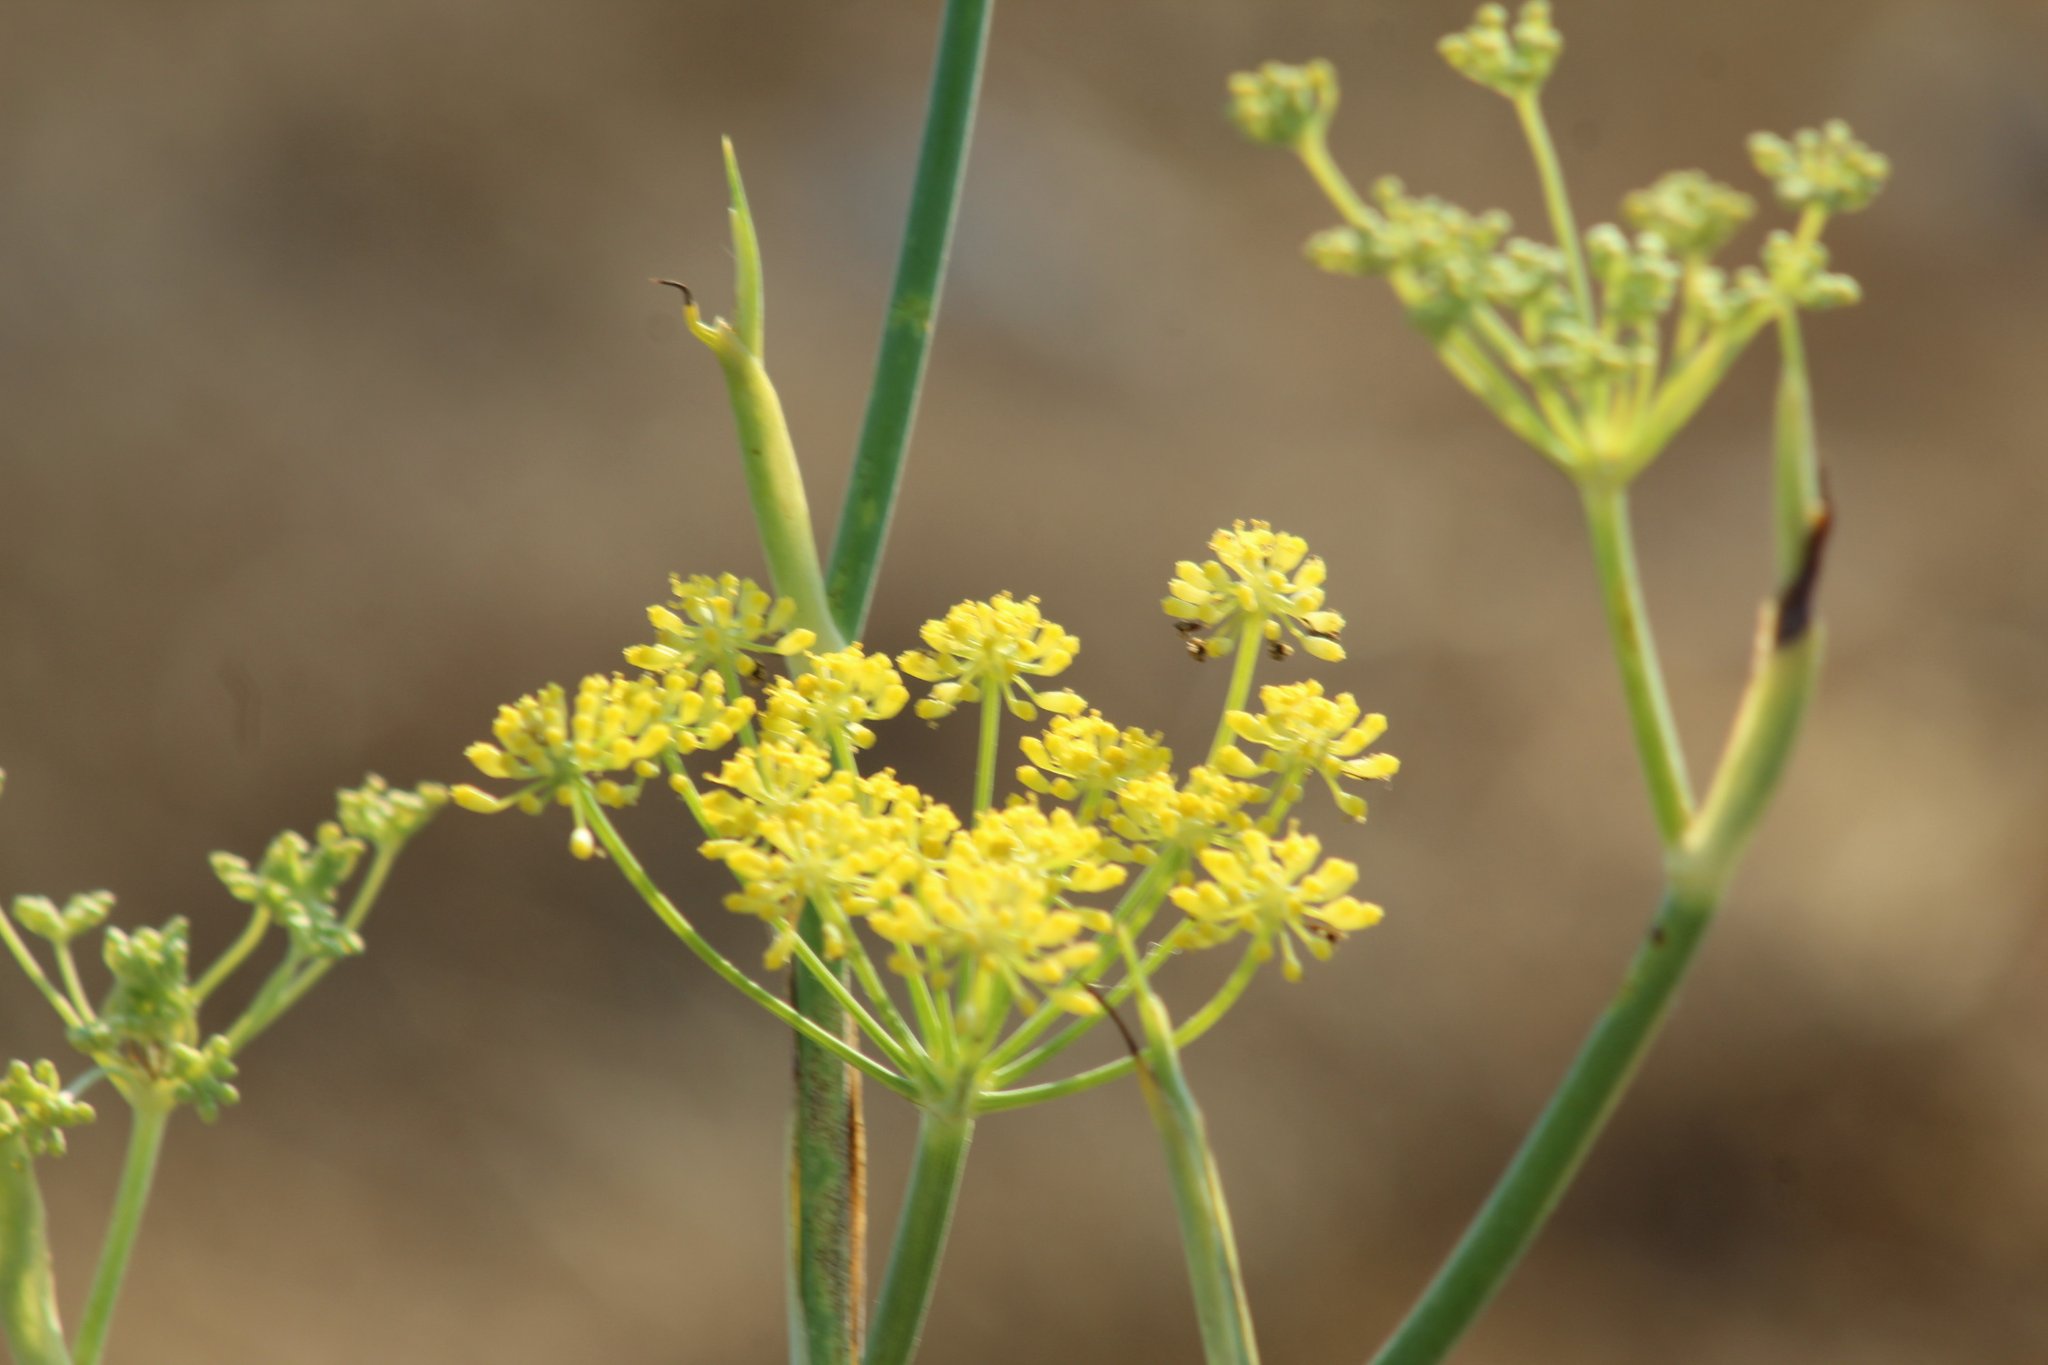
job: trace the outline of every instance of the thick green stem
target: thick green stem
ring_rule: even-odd
[[[60,1323],[48,1238],[46,1213],[32,1159],[18,1140],[0,1141],[0,1327],[16,1365],[72,1365]]]
[[[1373,1361],[1373,1365],[1432,1365],[1443,1358],[1507,1278],[1568,1187],[1655,1036],[1714,909],[1717,889],[1669,890],[1622,983],[1521,1148],[1433,1282]]]
[[[915,1353],[932,1296],[968,1152],[974,1120],[963,1099],[950,1108],[925,1108],[921,1117],[918,1146],[886,1275],[876,1305],[864,1365],[908,1365]]]
[[[924,132],[905,231],[855,462],[835,538],[829,575],[832,609],[843,637],[857,639],[864,627],[901,478],[940,301],[941,288],[959,201],[984,64],[993,0],[947,0],[930,87]]]
[[[802,1322],[802,1336],[791,1340],[792,1361],[805,1365],[851,1365],[860,1355],[865,1297],[865,1136],[859,1080],[842,1051],[805,1032],[798,1037],[795,1058],[796,1092],[792,1117],[791,1206],[792,1308]],[[844,1039],[852,1025],[834,991],[807,971],[792,975],[792,1000],[797,1014],[823,1034]],[[799,922],[799,937],[814,953],[823,946],[822,922],[814,907],[806,907]]]
[[[1677,846],[1691,817],[1692,799],[1683,751],[1664,686],[1661,667],[1642,593],[1629,521],[1626,491],[1590,484],[1582,488],[1584,505],[1613,645],[1659,832],[1667,848]]]
[[[1565,258],[1573,294],[1582,318],[1590,325],[1595,321],[1594,301],[1575,218],[1560,165],[1537,94],[1533,90],[1512,101],[1534,159],[1553,230]]]
[[[112,1214],[75,1343],[75,1365],[98,1365],[103,1353],[120,1292],[147,1204],[167,1125],[174,1108],[168,1097],[152,1093],[131,1099],[132,1115],[130,1139]]]

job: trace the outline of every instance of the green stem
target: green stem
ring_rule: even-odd
[[[1041,1008],[1054,1010],[1070,1020],[1066,1027],[1040,1047],[1010,1048],[1011,1039],[987,1059],[984,1070],[992,1087],[1006,1086],[1042,1067],[1093,1031],[1104,1016],[1097,1014],[1074,1017],[1063,1007],[1047,1000]],[[1154,944],[1144,957],[1142,970],[1148,975],[1180,949],[1171,934]],[[1111,1011],[1135,990],[1136,980],[1128,976],[1107,992],[1099,994],[1100,1003]],[[1085,971],[1070,978],[1069,985],[1092,984],[1093,978]]]
[[[16,1365],[73,1365],[61,1329],[48,1239],[47,1218],[33,1162],[20,1140],[0,1141],[0,1327]]]
[[[1619,452],[1613,483],[1624,485],[1655,459],[1711,395],[1763,325],[1773,317],[1775,305],[1764,302],[1710,332],[1682,359],[1673,357],[1673,366],[1626,438],[1625,445]]]
[[[23,972],[44,997],[68,1028],[77,1028],[82,1021],[73,1006],[47,975],[28,945],[19,935],[5,911],[0,911],[0,937]]]
[[[1316,129],[1297,143],[1295,149],[1305,168],[1328,200],[1350,226],[1363,229],[1375,229],[1380,226],[1379,217],[1365,202],[1329,152],[1324,130]]]
[[[1149,1045],[1138,1055],[1140,1088],[1161,1140],[1174,1197],[1207,1365],[1257,1365],[1258,1352],[1230,1217],[1202,1115],[1181,1067],[1172,1024],[1162,1003],[1145,982],[1126,938],[1134,976],[1139,978],[1139,1007]]]
[[[1435,348],[1448,371],[1495,414],[1503,425],[1561,469],[1570,470],[1576,461],[1575,446],[1533,407],[1522,389],[1493,361],[1471,334],[1457,331],[1443,338]]]
[[[1692,799],[1683,750],[1669,704],[1636,565],[1625,490],[1589,483],[1582,487],[1584,505],[1613,645],[1659,832],[1667,848],[1677,846],[1691,817]]]
[[[1755,665],[1721,762],[1703,803],[1671,853],[1665,899],[1616,994],[1530,1134],[1452,1255],[1372,1365],[1433,1365],[1445,1356],[1513,1268],[1565,1191],[1650,1045],[1730,878],[1788,763],[1817,675],[1821,641],[1813,600],[1828,519],[1818,491],[1818,469],[1804,360],[1795,332],[1781,359],[1776,485],[1781,542],[1779,592],[1762,614]],[[1801,512],[1805,518],[1793,542],[1789,523]]]
[[[918,1146],[892,1252],[874,1314],[863,1365],[908,1365],[915,1353],[931,1299],[971,1141],[974,1120],[965,1103],[949,1108],[925,1108],[921,1115]]]
[[[586,821],[624,877],[670,930],[720,977],[785,1024],[818,1043],[846,1063],[859,1068],[907,1098],[915,1098],[914,1090],[904,1078],[863,1054],[765,989],[708,943],[655,884],[594,798],[579,790],[578,796]]]
[[[1652,1041],[1716,906],[1717,888],[1685,889],[1669,889],[1625,977],[1531,1132],[1445,1264],[1392,1337],[1373,1359],[1373,1365],[1433,1365],[1444,1357],[1506,1279],[1568,1187]]]
[[[54,946],[54,952],[58,962],[61,979],[70,999],[82,1018],[89,1022],[94,1021],[97,1016],[84,987],[70,940],[59,940]]]
[[[993,800],[1000,741],[1000,730],[1003,700],[995,686],[984,682],[981,706],[979,741],[975,778],[974,811],[979,812],[991,807]]]
[[[1581,244],[1564,178],[1537,94],[1532,91],[1513,98],[1512,102],[1534,158],[1552,228],[1566,261],[1571,287],[1581,315],[1590,326],[1595,320],[1595,306]]]
[[[851,1365],[859,1357],[863,1328],[865,1242],[865,1134],[859,1076],[848,1069],[849,1062],[868,1072],[873,1065],[849,1045],[851,1023],[836,993],[811,972],[797,971],[791,978],[791,996],[801,1028],[795,1046],[795,1086],[790,1153],[791,1199],[791,1274],[788,1286],[793,1325],[800,1324],[801,1335],[791,1335],[791,1359],[801,1365]],[[815,955],[823,945],[823,922],[815,908],[807,905],[799,918],[798,940]],[[908,1081],[884,1080],[902,1094],[912,1092]]]
[[[1776,558],[1780,591],[1790,585],[1800,568],[1814,518],[1823,504],[1811,396],[1801,328],[1796,310],[1788,305],[1778,315],[1781,370],[1775,410],[1774,515]]]
[[[1130,1074],[1138,1065],[1136,1057],[1128,1055],[1060,1080],[1036,1085],[984,1092],[976,1099],[977,1112],[988,1113],[1018,1108],[1090,1090]],[[1263,960],[1255,949],[1248,951],[1235,970],[1209,1002],[1180,1025],[1172,1037],[1176,1048],[1187,1046],[1202,1037],[1229,1011],[1254,977]],[[1153,964],[1149,956],[1141,973]],[[1023,1074],[1013,1066],[1011,1074]]]
[[[280,1018],[332,970],[339,958],[322,958],[301,969],[289,957],[262,989],[228,1034],[233,1051],[239,1052]],[[403,845],[397,844],[379,845],[342,921],[344,929],[356,932],[365,923],[378,898]]]
[[[75,1342],[75,1365],[99,1365],[111,1326],[113,1315],[147,1203],[166,1130],[174,1106],[167,1097],[153,1093],[131,1098],[132,1118],[129,1144],[106,1237]]]
[[[887,1028],[866,1009],[848,987],[840,966],[824,959],[799,935],[796,944],[796,956],[802,968],[822,986],[846,1015],[853,1020],[895,1066],[908,1077],[919,1076],[923,1069],[908,1048],[915,1043]]]
[[[1221,715],[1206,761],[1212,764],[1230,742],[1232,733],[1229,722],[1229,713],[1245,709],[1250,697],[1253,679],[1264,639],[1263,631],[1264,617],[1254,616],[1247,619],[1236,643],[1236,656]]]
[[[993,0],[947,0],[927,104],[926,120],[905,230],[855,462],[835,537],[829,585],[833,613],[845,638],[858,638],[867,616],[901,478],[940,301],[941,288],[959,202],[985,58]]]
[[[267,908],[259,904],[252,908],[245,928],[235,941],[208,969],[193,988],[195,1004],[204,1002],[259,945],[270,924],[270,915]]]

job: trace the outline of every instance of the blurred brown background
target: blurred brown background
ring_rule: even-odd
[[[937,3],[28,0],[0,25],[0,731],[4,891],[116,888],[130,916],[192,915],[209,947],[240,923],[202,858],[314,822],[360,772],[452,778],[500,699],[613,663],[672,569],[757,571],[720,382],[648,275],[679,274],[729,299],[716,135],[736,136],[766,239],[775,367],[828,526],[853,438],[904,208]],[[1115,717],[1195,737],[1221,680],[1189,668],[1155,605],[1170,564],[1231,516],[1267,516],[1326,552],[1354,657],[1326,674],[1389,715],[1406,768],[1363,832],[1323,825],[1390,919],[1297,988],[1270,979],[1193,1061],[1229,1181],[1270,1360],[1362,1361],[1469,1215],[1610,987],[1655,893],[1657,862],[1569,489],[1443,376],[1379,288],[1315,275],[1296,247],[1329,217],[1288,159],[1244,144],[1219,117],[1224,73],[1268,57],[1332,56],[1344,74],[1343,158],[1543,228],[1512,117],[1431,54],[1466,3],[1005,0],[923,420],[869,641],[892,649],[960,596],[1033,591],[1088,643],[1074,679]],[[1894,189],[1830,236],[1869,302],[1810,327],[1840,525],[1826,591],[1833,658],[1805,748],[1664,1043],[1538,1251],[1457,1358],[1468,1365],[2048,1360],[2048,763],[2048,339],[2048,16],[2019,0],[1644,5],[1575,0],[1550,107],[1585,219],[1669,167],[1697,165],[1753,188],[1741,138],[1843,115],[1897,163]],[[179,1121],[114,1343],[117,1363],[776,1361],[784,1036],[710,980],[602,868],[570,861],[560,825],[453,815],[415,849],[353,963],[246,1059],[243,1102],[213,1132]],[[927,1345],[930,1362],[1181,1361],[1197,1356],[1166,1190],[1135,1093],[1123,1088],[985,1125]],[[1768,343],[1642,486],[1647,580],[1696,764],[1709,761],[1737,689],[1767,564]],[[110,1120],[45,1171],[74,1315],[121,1140]],[[0,982],[0,1053],[61,1047],[19,979]],[[902,724],[896,759],[957,786],[968,736]],[[636,823],[677,885],[712,892],[668,811]],[[907,1115],[875,1104],[877,1209],[900,1185]],[[705,909],[736,954],[754,938]]]

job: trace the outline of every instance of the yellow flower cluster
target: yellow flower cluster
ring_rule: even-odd
[[[549,799],[570,805],[572,785],[587,776],[604,775],[592,788],[600,802],[621,807],[636,799],[645,780],[658,772],[660,757],[723,747],[753,715],[753,701],[744,697],[728,699],[718,674],[697,675],[680,668],[658,678],[591,675],[583,680],[572,702],[557,683],[502,707],[492,728],[496,744],[478,741],[464,753],[484,776],[524,783],[520,791],[502,798],[466,784],[451,793],[463,808],[488,813],[512,807],[537,814]]]
[[[1036,706],[1061,715],[1079,714],[1086,704],[1070,691],[1038,691],[1027,678],[1057,676],[1071,664],[1080,646],[1079,639],[1043,617],[1036,596],[1019,601],[1004,592],[989,600],[958,603],[942,619],[927,621],[919,633],[931,653],[910,650],[897,659],[904,673],[935,685],[915,709],[922,718],[935,721],[988,694],[1002,697],[1013,715],[1028,721],[1036,718]]]
[[[748,677],[758,671],[757,653],[789,656],[801,653],[816,641],[814,631],[792,628],[798,607],[792,598],[776,598],[751,580],[725,574],[671,578],[672,601],[648,608],[647,614],[657,633],[657,643],[629,648],[625,656],[632,665],[657,673],[679,668]]]
[[[1386,731],[1386,717],[1375,713],[1361,718],[1361,709],[1351,692],[1327,697],[1320,682],[1310,680],[1295,684],[1265,686],[1260,691],[1263,712],[1256,716],[1243,710],[1229,711],[1224,719],[1231,732],[1244,742],[1267,750],[1257,760],[1231,745],[1219,754],[1219,764],[1238,778],[1254,778],[1268,773],[1278,775],[1280,790],[1289,800],[1298,799],[1306,776],[1321,775],[1340,810],[1357,821],[1366,818],[1365,799],[1340,787],[1340,779],[1390,779],[1399,768],[1399,760],[1390,754],[1364,752]]]
[[[846,951],[847,917],[871,907],[873,880],[889,871],[903,872],[900,864],[909,849],[922,847],[921,794],[885,773],[866,780],[846,769],[817,777],[798,798],[776,800],[773,806],[753,802],[747,816],[713,821],[733,833],[707,840],[700,848],[705,857],[723,861],[741,886],[724,900],[728,909],[756,916],[770,927],[772,938],[766,961],[770,969],[783,966],[795,948],[798,919],[807,903],[822,910],[825,956],[836,959]]]
[[[1292,943],[1298,939],[1320,961],[1348,934],[1380,922],[1381,908],[1346,895],[1357,879],[1356,865],[1338,857],[1320,860],[1320,840],[1295,831],[1278,840],[1249,829],[1232,846],[1205,848],[1199,859],[1210,879],[1172,890],[1172,900],[1188,917],[1187,941],[1205,947],[1250,933],[1263,954],[1277,941],[1283,955],[1283,971],[1289,980],[1299,980],[1303,970]]]
[[[577,821],[571,849],[591,857],[601,840],[662,916],[702,954],[717,955],[649,883],[602,808],[632,804],[649,780],[664,775],[704,831],[700,851],[734,876],[726,908],[760,920],[767,931],[766,966],[826,973],[856,1021],[895,1066],[969,1067],[998,1045],[1005,1018],[1049,1005],[1093,1014],[1117,937],[1202,948],[1242,938],[1253,963],[1281,953],[1289,977],[1300,975],[1300,945],[1317,958],[1380,912],[1348,895],[1357,870],[1301,832],[1278,834],[1312,774],[1328,785],[1343,812],[1363,819],[1364,801],[1343,784],[1393,775],[1395,759],[1370,751],[1386,722],[1312,680],[1263,687],[1257,710],[1243,709],[1260,656],[1286,657],[1292,639],[1317,658],[1341,658],[1341,617],[1324,606],[1323,563],[1297,538],[1255,521],[1216,533],[1209,562],[1180,564],[1165,608],[1212,654],[1243,647],[1211,757],[1181,773],[1159,734],[1118,726],[1069,690],[1045,687],[1074,662],[1080,642],[1026,597],[961,602],[920,630],[924,647],[891,659],[856,646],[815,654],[805,632],[787,630],[794,610],[745,579],[677,578],[672,604],[650,610],[661,641],[627,652],[648,674],[588,677],[572,696],[552,686],[501,709],[492,738],[467,752],[484,775],[519,784],[508,796],[460,787],[454,799],[474,811],[570,805]],[[881,726],[911,701],[904,674],[931,685],[916,713],[934,720],[970,703],[985,705],[971,817],[885,771],[860,770]],[[1042,729],[1019,740],[1018,793],[1003,805],[994,794],[1003,713],[1030,719],[1051,712]],[[733,686],[774,654],[789,658],[755,703]],[[902,980],[914,1031],[877,966],[884,959]],[[1153,920],[1177,908],[1179,927],[1156,931]],[[706,767],[695,754],[732,747]],[[814,911],[818,937],[802,937]]]
[[[1239,522],[1214,534],[1209,544],[1216,557],[1204,562],[1180,561],[1162,607],[1190,637],[1190,650],[1198,658],[1225,655],[1238,645],[1240,635],[1255,630],[1276,659],[1291,651],[1285,637],[1291,634],[1312,657],[1327,661],[1341,661],[1346,654],[1336,638],[1345,624],[1342,615],[1324,608],[1326,567],[1321,557],[1309,555],[1302,537],[1274,531],[1265,521]]]
[[[1015,770],[1018,782],[1031,791],[1061,801],[1077,803],[1084,814],[1092,812],[1102,799],[1135,779],[1162,772],[1170,765],[1172,754],[1157,735],[1130,728],[1120,729],[1092,709],[1084,714],[1056,716],[1041,736],[1025,736],[1020,746],[1028,762]]]
[[[777,680],[770,686],[763,726],[771,735],[805,734],[828,748],[842,738],[860,750],[873,746],[876,736],[866,722],[892,719],[909,700],[909,692],[886,656],[869,654],[858,643],[836,652],[808,655],[804,672]]]
[[[1213,765],[1201,765],[1190,771],[1184,783],[1167,770],[1132,780],[1117,791],[1117,807],[1108,822],[1125,844],[1131,861],[1152,862],[1160,849],[1171,847],[1185,849],[1247,829],[1252,823],[1244,808],[1267,793],[1255,785],[1231,777]]]
[[[982,813],[973,827],[952,837],[942,858],[931,861],[879,901],[869,923],[898,950],[892,961],[899,971],[925,971],[938,986],[949,984],[968,968],[993,975],[1018,1000],[1029,1001],[1036,989],[1054,992],[1066,1003],[1083,1009],[1086,996],[1064,990],[1072,974],[1096,961],[1102,947],[1089,936],[1110,929],[1110,917],[1104,910],[1069,903],[1064,893],[1107,890],[1122,880],[1122,870],[1101,859],[1102,833],[1061,811],[1049,818],[1028,804]]]

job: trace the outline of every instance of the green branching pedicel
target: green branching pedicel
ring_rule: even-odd
[[[873,1309],[867,1365],[908,1362],[921,1330],[976,1118],[1090,1089],[1140,1070],[1175,1096],[1162,1047],[1192,1043],[1229,1011],[1262,965],[1278,956],[1289,979],[1381,914],[1351,894],[1359,870],[1298,827],[1301,813],[1327,788],[1341,816],[1365,818],[1356,785],[1393,776],[1395,759],[1369,750],[1386,722],[1311,680],[1251,689],[1260,661],[1284,662],[1297,638],[1316,659],[1342,659],[1342,616],[1324,606],[1323,565],[1298,538],[1242,522],[1212,538],[1213,559],[1181,564],[1165,606],[1203,652],[1239,649],[1214,749],[1183,771],[1157,735],[1111,723],[1065,684],[1081,643],[1025,598],[961,602],[922,627],[923,647],[892,659],[861,647],[798,650],[781,631],[795,610],[744,579],[679,578],[676,598],[649,611],[660,642],[627,650],[637,675],[594,674],[573,691],[555,685],[501,708],[490,740],[468,750],[475,767],[510,788],[456,787],[454,801],[476,812],[568,810],[575,855],[609,858],[662,921],[720,977],[814,1044],[920,1108],[921,1142],[889,1270]],[[842,1039],[720,953],[648,876],[610,814],[659,789],[679,796],[704,854],[734,877],[725,908],[761,922],[766,969],[791,971],[829,993],[858,1033]],[[1140,1055],[1040,1082],[1035,1075],[1144,987],[1149,975],[1184,952],[1230,947],[1240,962],[1206,1005]],[[965,811],[868,764],[888,725],[909,710],[935,724],[965,706],[977,712],[981,736]],[[1019,741],[1018,791],[996,801],[1005,719],[1045,727]],[[761,687],[760,700],[723,682],[743,661]],[[1193,1102],[1180,1095],[1170,1112],[1186,1121]],[[905,675],[927,686],[915,707]],[[1119,946],[1151,937],[1142,956]],[[1181,1167],[1209,1172],[1206,1155]]]
[[[1330,155],[1326,137],[1339,95],[1329,64],[1271,65],[1230,78],[1233,118],[1251,139],[1294,151],[1343,221],[1309,239],[1308,259],[1333,274],[1382,278],[1449,371],[1510,429],[1571,478],[1580,496],[1667,875],[1668,892],[1619,991],[1505,1175],[1436,1280],[1377,1358],[1380,1365],[1423,1365],[1443,1357],[1506,1277],[1564,1191],[1648,1047],[1786,763],[1817,672],[1820,644],[1814,597],[1827,528],[1800,315],[1856,302],[1856,281],[1833,271],[1821,236],[1831,216],[1863,209],[1883,186],[1890,166],[1836,121],[1787,139],[1758,133],[1750,157],[1796,222],[1766,234],[1758,263],[1729,270],[1715,260],[1756,211],[1752,197],[1695,171],[1678,171],[1624,198],[1622,219],[1580,232],[1539,101],[1564,46],[1545,3],[1533,0],[1512,21],[1501,5],[1483,5],[1470,28],[1442,40],[1440,53],[1458,73],[1508,99],[1530,147],[1554,240],[1519,238],[1502,212],[1472,213],[1383,177],[1361,196]],[[1698,411],[1758,332],[1774,323],[1781,343],[1772,509],[1777,553],[1775,588],[1762,610],[1751,680],[1705,799],[1696,800],[1664,685],[1636,562],[1626,492]]]
[[[287,830],[254,865],[227,852],[213,855],[213,867],[229,894],[250,907],[245,929],[196,980],[191,973],[189,927],[183,918],[130,931],[107,925],[115,897],[104,890],[74,895],[61,904],[42,896],[19,896],[0,918],[0,940],[64,1025],[69,1042],[91,1065],[66,1087],[51,1061],[13,1062],[0,1082],[0,1329],[23,1365],[97,1365],[104,1351],[123,1279],[146,1206],[163,1138],[174,1111],[188,1106],[209,1124],[238,1099],[236,1057],[340,961],[363,951],[361,929],[399,852],[446,801],[445,790],[433,784],[398,792],[373,775],[361,788],[338,793],[336,820],[320,826],[311,839]],[[129,1148],[107,1233],[78,1331],[67,1346],[57,1314],[51,1258],[33,1161],[64,1152],[64,1130],[92,1120],[95,1112],[78,1097],[104,1079],[132,1111]],[[225,1030],[209,1033],[201,1024],[202,1009],[212,994],[262,947],[272,927],[282,929],[284,952],[237,1018]],[[74,945],[99,932],[108,987],[97,999],[88,990]]]

